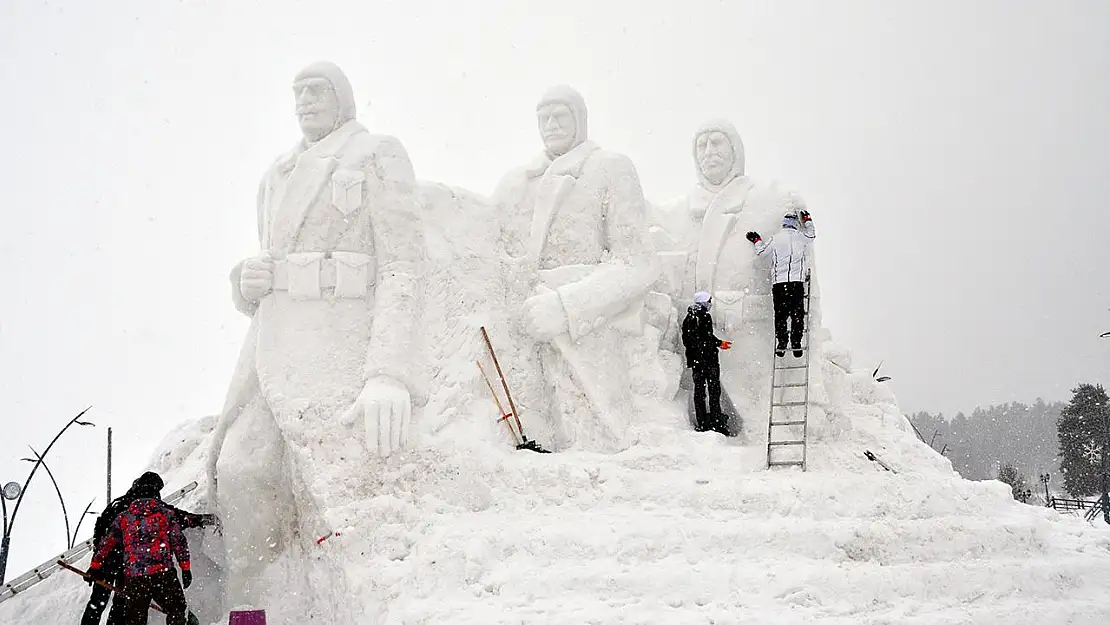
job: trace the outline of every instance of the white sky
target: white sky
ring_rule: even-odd
[[[7,142],[0,169],[0,277],[1,482],[24,479],[26,445],[43,446],[67,419],[89,403],[98,428],[73,431],[50,454],[69,506],[103,505],[104,427],[115,427],[117,484],[125,487],[174,423],[218,411],[247,321],[231,307],[226,274],[234,262],[255,251],[254,192],[268,162],[297,139],[290,84],[294,72],[317,58],[335,61],[350,75],[366,125],[402,139],[421,177],[489,193],[502,173],[539,151],[533,105],[545,87],[562,81],[576,86],[588,100],[592,139],[634,159],[649,199],[660,201],[683,194],[694,182],[690,135],[701,121],[718,116],[733,120],[745,139],[749,174],[783,181],[806,197],[820,229],[818,250],[827,324],[865,367],[883,360],[905,410],[956,411],[1010,400],[1064,399],[1078,381],[1109,383],[1110,341],[1095,338],[1110,327],[1110,295],[1104,275],[1110,256],[1103,235],[1110,185],[1104,151],[1110,143],[1110,3],[1006,1],[611,2],[587,1],[220,2],[139,0],[45,2],[6,0],[0,4],[0,134]],[[33,486],[14,533],[9,578],[61,551],[63,529],[53,489],[44,481]]]

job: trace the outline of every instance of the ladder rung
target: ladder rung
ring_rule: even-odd
[[[806,441],[802,440],[796,440],[792,441],[770,441],[769,444],[771,446],[800,445],[804,445]]]
[[[767,464],[770,466],[804,466],[804,461],[771,461]]]
[[[783,407],[804,406],[808,403],[804,401],[795,401],[793,402],[772,402],[772,407]]]
[[[777,384],[772,387],[776,389],[791,388],[803,388],[809,385],[805,383],[793,383],[789,384]]]
[[[806,420],[791,420],[793,421],[774,422],[770,422],[770,426],[784,426],[801,425],[806,423]]]

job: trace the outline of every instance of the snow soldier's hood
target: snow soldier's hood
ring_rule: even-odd
[[[745,158],[744,147],[740,135],[731,123],[722,119],[708,121],[701,125],[694,134],[692,145],[695,166],[700,186],[711,191],[717,191],[728,185],[734,179],[745,174]],[[734,156],[732,167],[720,184],[715,184],[706,178],[702,171],[697,155],[697,141],[704,133],[719,131],[726,135],[732,147]]]
[[[587,109],[584,99],[578,91],[567,85],[557,85],[548,89],[541,98],[536,107],[537,112],[543,106],[554,103],[560,103],[566,105],[572,112],[575,122],[574,142],[571,149],[581,144],[587,140],[588,136]]]
[[[341,69],[333,63],[326,61],[318,61],[303,68],[294,78],[294,83],[307,78],[323,78],[330,83],[337,97],[339,105],[339,111],[335,129],[356,117],[356,105],[352,87],[348,79]]]

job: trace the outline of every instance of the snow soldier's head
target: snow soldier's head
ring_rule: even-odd
[[[738,132],[732,124],[724,120],[714,120],[700,126],[694,136],[694,157],[700,182],[703,187],[713,190],[719,189],[735,178],[744,175],[745,162],[744,147]]]
[[[355,102],[352,88],[347,78],[340,68],[331,62],[322,61],[311,64],[300,71],[294,79],[293,89],[295,94],[297,119],[306,140],[310,143],[318,141],[355,117]]]
[[[538,126],[547,152],[553,158],[561,156],[587,140],[587,110],[583,97],[574,89],[565,85],[558,85],[547,90],[537,105]]]

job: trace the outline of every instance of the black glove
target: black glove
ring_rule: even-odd
[[[754,244],[758,242],[762,239],[761,238],[758,232],[753,231],[749,231],[746,235],[747,240]]]
[[[191,571],[187,570],[183,570],[181,574],[182,584],[185,589],[189,588],[192,582],[193,578]]]
[[[214,525],[218,527],[220,526],[220,521],[218,517],[214,514],[200,514],[199,517],[198,527],[205,527]]]
[[[92,568],[90,567],[83,577],[87,584],[91,587],[98,581],[103,581],[107,579],[107,576],[101,568]]]
[[[802,223],[810,221],[811,217],[809,212],[805,210],[801,210],[799,214]]]

